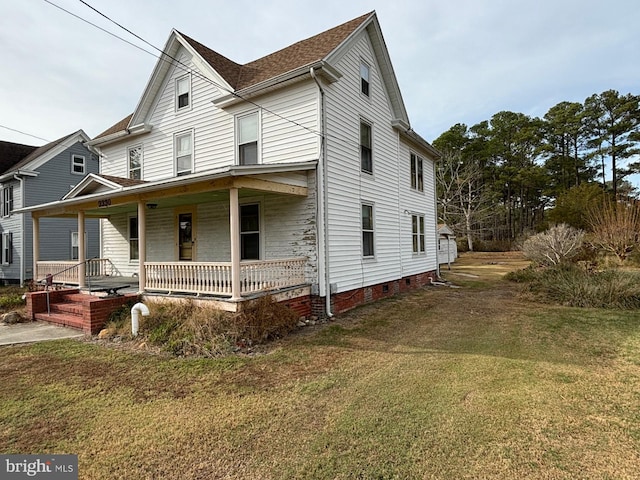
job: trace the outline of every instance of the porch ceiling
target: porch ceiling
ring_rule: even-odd
[[[148,182],[130,187],[96,193],[23,209],[17,212],[31,212],[34,217],[74,217],[82,210],[87,218],[102,218],[122,213],[136,212],[139,202],[145,202],[149,208],[168,208],[228,199],[230,188],[238,188],[240,198],[266,192],[287,195],[305,196],[309,194],[306,182],[306,171],[315,168],[316,162],[307,162],[303,164],[270,166],[255,166],[249,169],[237,167],[220,173],[196,174],[154,182]]]

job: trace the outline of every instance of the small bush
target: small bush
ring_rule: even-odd
[[[584,238],[584,232],[576,229],[565,224],[562,224],[551,228],[545,232],[539,233],[525,240],[522,246],[522,250],[526,258],[539,265],[547,266],[558,265],[569,261],[575,257],[580,253]]]

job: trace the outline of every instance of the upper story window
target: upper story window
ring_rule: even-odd
[[[71,158],[71,173],[83,175],[85,174],[85,157],[80,155],[73,154]]]
[[[373,205],[366,204],[362,204],[361,208],[362,214],[362,237],[363,257],[370,257],[374,256],[374,228]]]
[[[424,216],[418,215],[412,215],[412,249],[413,253],[418,254],[425,253],[425,227]]]
[[[176,79],[176,83],[175,87],[176,97],[175,101],[176,103],[176,111],[185,109],[189,109],[191,104],[191,77],[187,74]]]
[[[13,208],[13,185],[7,185],[2,190],[2,216],[6,217],[10,215]]]
[[[361,171],[367,173],[373,173],[372,154],[372,127],[368,123],[361,121],[360,126],[360,140],[361,162]]]
[[[369,97],[370,93],[370,69],[368,65],[364,63],[360,63],[360,68],[361,92],[361,93]]]
[[[174,138],[174,150],[176,170],[176,175],[179,176],[192,173],[193,169],[193,131],[189,131],[181,134],[176,134]]]
[[[254,165],[258,163],[258,111],[251,114],[237,117],[237,131],[238,153],[238,161],[239,165]]]
[[[411,188],[420,191],[424,191],[424,183],[423,162],[422,158],[412,153],[410,156],[411,170]]]
[[[142,180],[142,166],[143,150],[141,145],[136,146],[128,148],[128,178],[131,179]]]

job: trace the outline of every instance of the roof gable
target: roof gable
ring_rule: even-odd
[[[395,123],[405,129],[409,129],[409,120],[377,17],[373,11],[251,62],[241,65],[214,51],[190,37],[175,30],[172,31],[163,51],[165,55],[157,63],[135,112],[96,137],[92,143],[104,143],[128,134],[130,129],[141,129],[155,100],[172,68],[184,68],[176,64],[175,57],[181,47],[185,48],[192,56],[202,75],[210,79],[222,92],[226,92],[231,97],[239,97],[245,90],[260,89],[276,79],[288,73],[298,71],[308,73],[309,67],[320,63],[328,70],[353,46],[359,33],[364,32],[369,36],[380,69],[381,77],[389,97]]]
[[[112,176],[108,175],[98,174],[91,173],[84,177],[82,181],[80,182],[65,195],[62,200],[71,199],[97,193],[102,193],[110,191],[119,191],[127,187],[147,183],[144,181]]]

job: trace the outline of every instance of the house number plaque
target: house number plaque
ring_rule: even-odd
[[[107,207],[111,205],[111,199],[110,198],[106,199],[98,200],[98,207]]]

